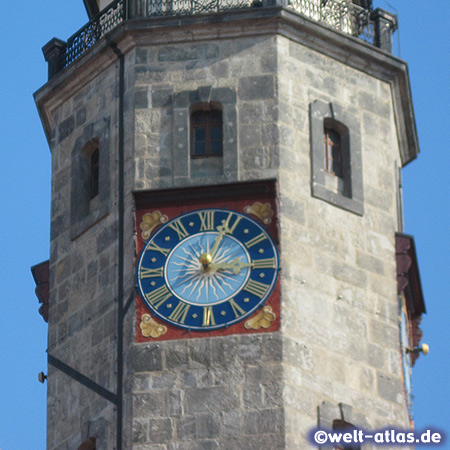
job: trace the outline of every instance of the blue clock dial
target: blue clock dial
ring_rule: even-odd
[[[249,277],[251,264],[249,255],[242,244],[231,236],[224,236],[221,241],[209,270],[202,270],[202,264],[199,257],[203,254],[209,254],[219,233],[208,232],[193,235],[180,242],[172,251],[166,261],[165,269],[167,285],[174,295],[180,299],[189,303],[209,305],[219,303],[232,298],[236,291],[240,290]]]
[[[191,212],[169,221],[156,232],[146,244],[140,256],[137,267],[137,280],[140,293],[144,301],[152,312],[164,320],[179,327],[198,330],[208,330],[228,326],[247,317],[266,301],[275,286],[279,268],[279,260],[276,247],[268,233],[256,221],[241,213],[220,209],[206,209]]]

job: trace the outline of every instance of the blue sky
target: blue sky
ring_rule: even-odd
[[[0,450],[41,450],[45,449],[46,385],[38,384],[37,373],[46,370],[46,340],[47,326],[39,315],[30,266],[48,258],[49,243],[50,191],[50,153],[31,94],[47,81],[47,67],[40,48],[54,36],[65,40],[87,21],[82,1],[26,0],[19,2],[8,2],[1,29],[1,50],[0,128],[2,160],[0,167],[1,210],[0,223],[3,237],[0,241],[1,292],[0,311],[0,359],[2,366],[0,397]],[[428,312],[422,323],[425,341],[432,349],[428,356],[419,358],[413,374],[416,425],[419,430],[430,425],[450,432],[450,278],[449,270],[450,232],[450,162],[449,135],[450,69],[448,0],[421,1],[417,0],[379,0],[376,5],[398,13],[400,30],[396,35],[395,49],[398,55],[398,36],[400,40],[401,58],[408,61],[421,151],[420,157],[403,170],[405,217],[405,232],[415,237],[423,288]],[[440,448],[450,448],[449,443]]]

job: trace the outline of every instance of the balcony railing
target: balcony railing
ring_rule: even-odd
[[[265,7],[267,0],[115,0],[112,4],[95,16],[90,22],[69,38],[67,42],[56,39],[49,42],[43,49],[45,58],[49,63],[49,79],[81,56],[98,41],[109,32],[126,20],[137,18],[148,18],[162,16],[185,16],[232,10]],[[284,6],[311,19],[324,24],[343,33],[349,34],[386,50],[392,51],[392,34],[396,27],[396,17],[385,11],[378,9],[374,11],[357,6],[350,0],[274,0],[269,0],[271,5]]]
[[[64,66],[67,66],[80,56],[111,30],[124,21],[125,16],[124,11],[124,3],[128,0],[117,0],[96,16],[86,25],[68,39],[64,56]]]

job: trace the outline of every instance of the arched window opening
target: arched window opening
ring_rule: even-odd
[[[99,193],[99,148],[95,148],[90,157],[90,198],[91,200],[96,197]]]
[[[333,420],[333,431],[335,431],[345,433],[352,433],[354,429],[355,431],[355,426],[341,419],[335,419],[337,420]],[[351,444],[343,444],[345,445],[340,444],[335,446],[333,450],[360,450],[360,445],[359,445],[355,443]]]
[[[223,156],[223,135],[222,112],[220,109],[206,109],[195,110],[191,115],[191,157],[196,158]]]
[[[334,175],[340,178],[344,178],[342,138],[344,133],[345,127],[332,119],[325,119],[324,122],[324,170],[329,173]]]

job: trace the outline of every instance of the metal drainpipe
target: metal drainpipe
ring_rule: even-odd
[[[124,206],[124,85],[124,78],[125,74],[124,65],[124,56],[114,41],[110,43],[112,49],[117,56],[119,61],[119,101],[118,134],[118,193],[119,197],[118,202],[119,221],[118,252],[118,315],[117,370],[117,432],[116,436],[117,450],[122,450],[123,404],[123,340],[124,308]]]

